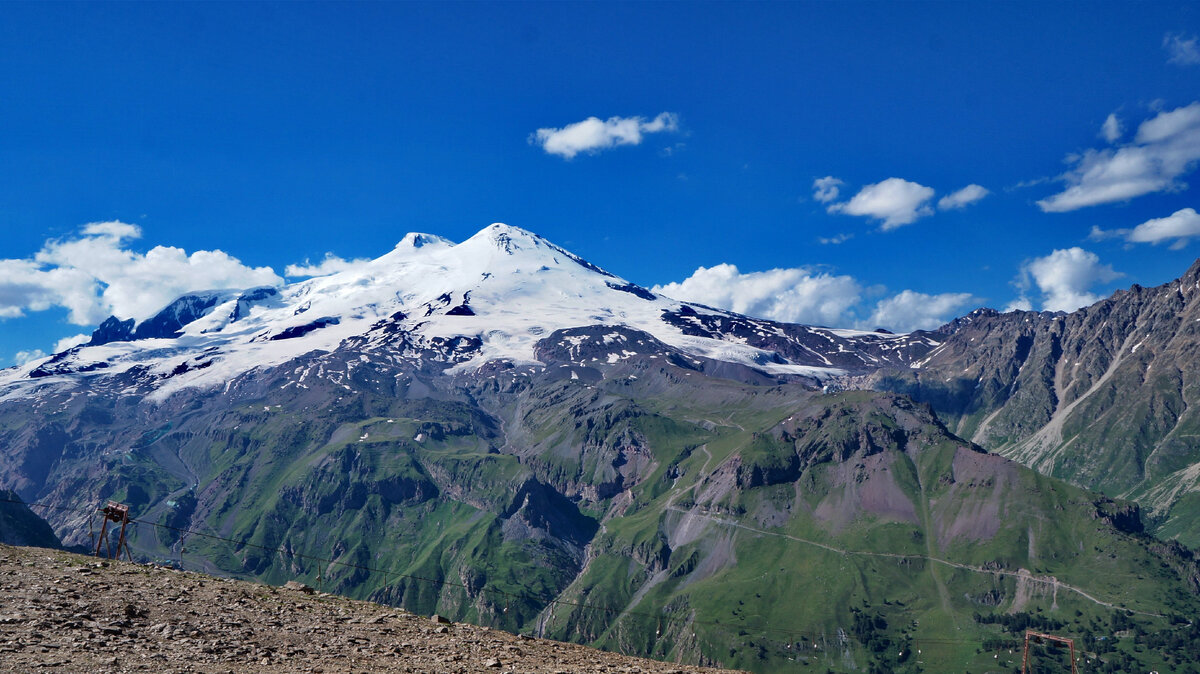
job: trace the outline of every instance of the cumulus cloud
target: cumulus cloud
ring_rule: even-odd
[[[1174,250],[1183,249],[1193,238],[1200,237],[1200,216],[1194,208],[1183,208],[1168,216],[1149,220],[1133,228],[1124,228],[1105,230],[1096,226],[1092,226],[1088,239],[1095,241],[1103,241],[1113,239],[1123,239],[1129,243],[1149,243],[1157,245],[1166,241],[1172,241],[1170,248]]]
[[[833,202],[839,197],[840,189],[845,183],[841,180],[832,176],[826,176],[826,177],[815,179],[813,183],[813,196],[816,201],[823,203]]]
[[[649,122],[642,117],[611,117],[605,120],[593,117],[558,128],[540,128],[529,137],[529,143],[540,146],[546,153],[570,159],[581,153],[593,153],[623,145],[637,145],[641,143],[645,134],[678,131],[678,115],[664,111]]]
[[[301,264],[290,264],[285,269],[285,275],[289,277],[309,277],[329,275],[357,267],[370,261],[366,258],[351,260],[346,260],[331,253],[327,252],[323,260],[317,264],[313,264],[307,259]]]
[[[24,310],[29,309],[37,311],[50,308],[58,295],[55,290],[55,286],[67,286],[73,280],[63,273],[53,273],[44,270],[33,260],[0,259],[0,318],[14,318],[24,315]]]
[[[1007,313],[1015,311],[1032,311],[1033,307],[1032,303],[1027,297],[1019,297],[1011,302],[1003,309],[1002,313]]]
[[[53,347],[53,353],[59,353],[78,345],[90,341],[91,335],[81,333],[58,340]]]
[[[14,356],[13,360],[16,365],[20,366],[45,357],[47,354],[39,349],[32,350],[26,350],[18,351]]]
[[[1115,113],[1110,113],[1102,125],[1100,136],[1110,143],[1115,143],[1123,134],[1123,128],[1119,119]]]
[[[1186,38],[1180,33],[1164,35],[1163,46],[1169,55],[1168,63],[1184,66],[1200,64],[1200,47],[1198,47],[1198,38],[1194,36]]]
[[[866,329],[885,328],[899,332],[933,328],[945,323],[954,313],[977,299],[966,293],[928,295],[908,290],[880,300],[871,308],[864,307],[864,294],[869,294],[857,280],[847,275],[834,275],[803,268],[772,269],[768,271],[743,273],[732,264],[721,264],[710,268],[700,267],[684,281],[653,286],[653,291],[673,298],[700,303],[745,314],[784,322]]]
[[[773,269],[768,271],[742,273],[733,264],[720,264],[709,268],[700,267],[685,281],[653,286],[652,290],[670,297],[698,302],[749,315],[787,322],[827,325],[838,325],[844,323],[847,309],[860,300],[861,287],[852,277],[813,272],[804,268]]]
[[[971,184],[938,200],[938,208],[941,210],[961,209],[986,197],[990,192],[985,188],[976,184]]]
[[[111,237],[117,239],[133,239],[140,238],[141,234],[140,228],[135,225],[118,221],[105,221],[85,224],[81,229],[82,233],[87,236],[98,236]]]
[[[1080,154],[1069,156],[1066,161],[1074,167],[1059,178],[1069,186],[1065,190],[1037,202],[1044,212],[1064,212],[1095,205],[1128,200],[1149,193],[1185,189],[1185,185],[1177,179],[1193,169],[1200,158],[1200,101],[1187,106],[1160,113],[1140,125],[1132,142],[1117,148],[1089,149]]]
[[[138,226],[119,222],[89,223],[74,237],[50,240],[30,259],[0,259],[0,318],[20,317],[29,311],[41,311],[56,307],[66,308],[69,322],[79,325],[96,324],[109,315],[140,319],[148,318],[179,295],[195,290],[277,285],[284,281],[268,267],[251,268],[220,250],[200,250],[190,254],[177,247],[155,246],[143,254],[130,249],[129,242],[142,236]]]
[[[1168,240],[1173,240],[1172,249],[1182,248],[1192,237],[1200,237],[1200,216],[1194,208],[1183,208],[1169,216],[1149,220],[1135,227],[1126,237],[1128,242],[1158,244]]]
[[[947,322],[947,318],[972,304],[980,300],[969,293],[945,293],[933,295],[908,290],[904,290],[897,295],[878,301],[868,321],[869,325],[886,327],[899,332],[909,332],[919,329],[934,329]]]
[[[1112,281],[1123,276],[1108,265],[1101,263],[1097,255],[1078,247],[1067,249],[1056,249],[1048,256],[1032,259],[1024,264],[1017,284],[1023,290],[1030,290],[1031,281],[1042,294],[1042,310],[1071,312],[1098,301],[1104,297],[1091,291],[1094,286]],[[1013,305],[1032,306],[1031,301],[1023,295]]]
[[[832,204],[826,209],[831,213],[842,213],[869,217],[882,221],[881,230],[888,231],[909,224],[924,216],[930,215],[934,212],[927,202],[935,195],[932,188],[902,179],[893,177],[877,183],[864,186],[856,195],[846,202]]]

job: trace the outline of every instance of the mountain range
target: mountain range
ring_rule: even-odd
[[[279,583],[298,578],[334,591],[507,629],[665,659],[766,671],[809,666],[844,671],[1010,671],[1025,626],[1074,634],[1097,670],[1185,671],[1200,635],[1188,619],[1200,609],[1200,570],[1189,547],[1198,541],[1193,401],[1199,266],[1160,289],[1135,288],[1072,314],[976,311],[937,330],[900,335],[778,323],[659,296],[520,228],[494,224],[462,243],[410,233],[388,254],[346,271],[285,286],[189,293],[145,321],[112,316],[83,345],[0,373],[0,486],[40,505],[64,544],[87,544],[93,510],[106,498],[128,503],[138,520],[131,541],[137,554],[204,570]]]
[[[1179,279],[1154,288],[1133,287],[1070,314],[979,310],[956,321],[947,340],[907,370],[877,371],[873,386],[900,392],[929,403],[956,434],[1046,474],[1142,504],[1155,531],[1164,538],[1176,538],[1194,547],[1200,544],[1200,368],[1200,265],[1198,261]]]

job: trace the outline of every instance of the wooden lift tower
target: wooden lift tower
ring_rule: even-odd
[[[112,501],[108,501],[106,506],[99,511],[101,518],[101,527],[94,556],[100,557],[102,549],[110,559],[120,557],[123,550],[129,562],[133,560],[126,537],[127,526],[130,522],[129,511],[130,506]],[[116,544],[115,555],[109,535],[108,526],[109,521],[120,525],[120,530]]]

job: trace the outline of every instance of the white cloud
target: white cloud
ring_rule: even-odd
[[[661,148],[658,154],[663,157],[670,157],[682,151],[686,148],[686,143],[682,142],[677,142],[672,145]],[[742,169],[746,169],[745,165]]]
[[[979,299],[968,293],[946,293],[931,295],[910,290],[905,290],[895,295],[878,302],[868,322],[872,327],[885,327],[897,332],[909,332],[919,329],[934,329],[946,323],[948,318]]]
[[[1122,238],[1128,235],[1133,230],[1122,228],[1123,229],[1104,230],[1097,226],[1093,225],[1087,238],[1092,241],[1103,241],[1113,239]]]
[[[1100,136],[1110,143],[1115,143],[1123,134],[1123,128],[1119,119],[1115,113],[1110,113],[1102,125]]]
[[[816,201],[824,203],[828,203],[836,200],[839,196],[840,190],[840,186],[845,185],[844,181],[832,176],[826,176],[826,177],[815,179],[813,183],[813,196]]]
[[[368,259],[346,260],[327,251],[324,259],[319,264],[312,264],[307,258],[304,263],[288,265],[285,269],[285,275],[289,277],[304,277],[323,276],[358,267],[368,262]]]
[[[1027,297],[1021,296],[1011,302],[1003,309],[1002,313],[1007,313],[1015,311],[1032,311],[1033,307],[1031,302]]]
[[[985,188],[976,184],[971,184],[938,200],[938,208],[942,210],[961,209],[986,197],[990,192]]]
[[[1123,276],[1108,265],[1101,264],[1097,255],[1078,247],[1054,250],[1050,255],[1028,261],[1023,265],[1021,278],[1018,285],[1028,289],[1030,278],[1042,294],[1042,309],[1050,311],[1071,311],[1098,302],[1103,297],[1090,291],[1094,286],[1112,281]]]
[[[816,273],[804,268],[773,269],[768,271],[741,273],[735,265],[720,264],[710,268],[700,267],[685,281],[653,286],[652,291],[674,298],[698,302],[753,316],[788,322],[827,325],[844,325],[847,319],[847,309],[860,301],[861,287],[852,277]]]
[[[116,239],[133,239],[140,238],[141,234],[140,228],[135,225],[118,221],[108,221],[106,222],[98,222],[85,224],[81,229],[83,234],[89,236],[99,236],[110,237]]]
[[[128,243],[142,235],[137,226],[119,222],[89,223],[73,238],[49,240],[32,259],[0,259],[0,318],[11,318],[57,306],[67,309],[69,322],[79,325],[96,324],[109,315],[140,319],[148,318],[179,295],[195,290],[277,285],[283,282],[269,267],[252,268],[220,250],[202,250],[189,254],[181,248],[156,246],[143,254],[130,249]]]
[[[25,309],[38,310],[45,310],[54,304],[56,293],[50,287],[52,279],[50,274],[42,270],[39,265],[30,260],[0,259],[0,318],[13,318],[23,316]],[[60,274],[53,280],[61,280]]]
[[[35,349],[33,350],[26,350],[18,351],[14,356],[14,363],[18,366],[24,365],[28,363],[45,357],[47,354],[39,349]]]
[[[821,245],[837,245],[845,242],[854,237],[853,234],[845,233],[840,233],[830,237],[818,237],[817,240]]]
[[[678,131],[678,117],[675,113],[664,112],[648,122],[642,117],[612,117],[603,121],[594,116],[561,128],[541,128],[529,137],[529,142],[540,146],[547,153],[570,159],[580,153],[593,153],[623,145],[638,145],[643,141],[643,134]]]
[[[1161,112],[1153,118],[1142,123],[1139,127],[1135,142],[1146,144],[1180,139],[1189,132],[1194,132],[1200,124],[1200,101],[1171,111]]]
[[[1193,36],[1189,39],[1185,39],[1182,33],[1164,35],[1163,46],[1169,54],[1168,63],[1184,66],[1200,64],[1200,49],[1197,37]]]
[[[58,340],[53,347],[53,353],[59,353],[80,344],[90,341],[91,335],[81,333]]]
[[[1200,237],[1200,216],[1194,208],[1185,208],[1177,211],[1170,216],[1149,220],[1135,227],[1126,237],[1127,241],[1137,243],[1150,243],[1157,244],[1167,240],[1175,239],[1172,248],[1180,248],[1187,243],[1190,238]]]
[[[1075,167],[1059,177],[1069,185],[1064,191],[1037,202],[1044,212],[1064,212],[1105,203],[1124,201],[1149,193],[1184,189],[1186,185],[1177,179],[1192,170],[1200,157],[1200,101],[1187,106],[1158,114],[1140,125],[1133,141],[1116,149],[1090,149],[1078,155],[1068,156],[1067,161]]]
[[[831,213],[841,213],[871,217],[882,221],[881,230],[888,231],[913,222],[919,218],[932,214],[933,210],[927,203],[934,195],[934,189],[906,180],[892,177],[875,184],[865,186],[852,198],[847,202],[831,204],[827,210]]]
[[[877,302],[866,319],[861,318],[864,294],[872,294],[876,289],[866,289],[852,276],[821,273],[805,268],[791,268],[742,273],[732,264],[721,264],[710,268],[700,267],[685,281],[653,286],[652,291],[678,299],[696,302],[753,316],[785,322],[866,329],[885,328],[899,332],[932,328],[942,325],[957,311],[977,299],[966,293],[950,293],[930,295],[907,290]]]
[[[1129,243],[1150,243],[1156,245],[1172,239],[1171,250],[1178,250],[1186,246],[1192,238],[1200,237],[1200,216],[1194,208],[1183,208],[1166,217],[1148,220],[1134,228],[1123,228],[1107,230],[1092,225],[1088,240],[1099,241],[1122,238]]]
[[[1049,177],[1042,177],[1028,180],[1020,181],[1003,189],[1007,192],[1011,192],[1036,186],[1052,182],[1054,182],[1054,179]]]

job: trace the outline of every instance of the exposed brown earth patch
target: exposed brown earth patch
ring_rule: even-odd
[[[956,451],[952,466],[953,483],[950,487],[950,493],[931,503],[934,525],[938,531],[939,545],[943,548],[956,538],[983,542],[995,536],[1005,515],[1002,511],[1007,492],[1017,476],[1017,466],[999,456],[981,453],[962,447]]]
[[[523,637],[497,630],[414,615],[392,607],[312,592],[305,588],[287,589],[130,563],[101,560],[47,549],[0,546],[0,672],[154,672],[158,673],[395,672],[465,673],[478,672],[607,672],[682,673],[727,671],[660,662],[598,651],[578,645]]]
[[[913,502],[897,483],[893,473],[894,463],[900,455],[891,453],[863,456],[857,455],[850,460],[837,465],[832,471],[832,495],[821,502],[815,510],[815,516],[836,535],[863,513],[888,520],[915,524],[919,522]]]

